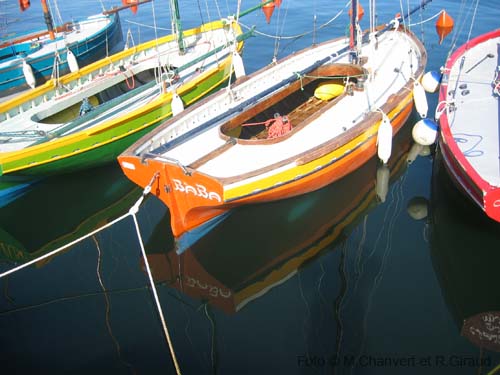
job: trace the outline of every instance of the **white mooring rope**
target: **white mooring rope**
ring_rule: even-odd
[[[150,285],[161,321],[162,326],[176,371],[177,375],[181,374],[180,368],[175,354],[173,346],[165,320],[149,265],[141,235],[139,226],[136,215],[145,197],[150,193],[152,185],[158,176],[155,174],[148,185],[143,191],[142,195],[130,209],[127,213],[97,229],[81,237],[50,252],[28,262],[0,274],[0,279],[27,267],[44,259],[52,256],[88,238],[130,216],[132,215],[142,254],[146,268]]]

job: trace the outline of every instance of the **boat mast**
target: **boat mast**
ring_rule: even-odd
[[[45,21],[49,34],[51,40],[55,40],[55,35],[54,30],[52,17],[48,8],[46,0],[41,0],[41,3]]]
[[[358,60],[357,39],[356,36],[358,24],[358,0],[351,0],[351,9],[350,32],[350,39],[349,43],[350,51],[350,63],[357,64]]]
[[[177,41],[180,52],[183,53],[185,52],[185,48],[184,44],[182,28],[179,9],[178,2],[178,0],[171,0],[172,23],[172,31],[177,37]]]

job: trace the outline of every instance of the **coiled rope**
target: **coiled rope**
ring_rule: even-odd
[[[130,216],[133,218],[139,243],[146,268],[148,278],[165,336],[176,371],[178,375],[182,374],[174,351],[173,346],[160,303],[147,258],[139,226],[136,215],[145,197],[150,193],[152,185],[156,180],[159,175],[155,174],[148,185],[144,189],[142,194],[133,206],[129,210],[128,212],[114,220],[91,232],[52,251],[32,260],[0,274],[0,279],[23,269],[35,263],[59,253],[68,248],[106,229]]]

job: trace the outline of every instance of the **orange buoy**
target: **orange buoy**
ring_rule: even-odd
[[[266,21],[269,25],[270,21],[270,20],[275,8],[275,5],[273,1],[262,6],[262,9],[264,13],[266,18]],[[262,0],[262,2],[266,2],[268,0]]]
[[[23,11],[24,11],[30,7],[30,0],[19,0],[20,10]]]
[[[122,0],[122,4],[126,6],[127,5],[129,5],[131,10],[133,14],[136,14],[138,9],[138,6],[136,5],[131,5],[133,4],[137,4],[138,2],[138,0]]]
[[[275,5],[278,7],[280,7],[282,0],[274,0]]]
[[[436,31],[439,37],[439,44],[441,44],[444,39],[453,29],[454,25],[454,21],[452,17],[443,9],[441,13],[436,22]]]
[[[363,18],[364,14],[364,9],[360,3],[358,3],[357,6],[358,20],[361,20]],[[348,11],[349,17],[352,17],[352,9],[349,9],[349,13]]]

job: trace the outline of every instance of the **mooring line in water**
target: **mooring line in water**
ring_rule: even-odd
[[[133,206],[129,210],[127,213],[95,230],[63,246],[28,262],[0,274],[0,279],[27,267],[44,259],[52,256],[90,237],[128,217],[128,216],[132,216],[136,230],[137,235],[147,272],[150,285],[161,321],[163,329],[175,368],[177,375],[180,375],[181,373],[175,354],[168,330],[160,303],[147,258],[137,219],[136,215],[144,199],[150,192],[153,184],[159,175],[155,174],[148,185],[144,189],[142,194]]]
[[[13,268],[5,272],[0,274],[0,279],[27,267],[42,260],[52,256],[90,237],[122,220],[130,215],[130,211],[120,217],[91,232],[56,249],[43,255],[28,262]]]
[[[143,200],[149,193],[153,184],[159,176],[157,172],[152,178],[148,185],[145,188],[142,195],[130,209],[128,214],[132,216],[134,223],[137,235],[148,277],[151,289],[155,302],[165,336],[176,371],[177,375],[181,374],[180,368],[178,363],[165,319],[164,316],[159,299],[146,254],[145,249],[140,231],[139,224],[136,215]]]
[[[161,320],[162,326],[167,342],[176,371],[177,374],[180,375],[181,373],[174,350],[167,326],[164,317],[162,309],[160,303],[155,285],[153,279],[150,268],[145,251],[137,219],[135,215],[137,211],[133,212],[132,211],[135,207],[138,211],[138,206],[137,203],[131,209],[131,214],[133,218],[138,237],[139,242],[150,284],[158,312]],[[144,198],[144,194],[143,196],[140,198]]]

